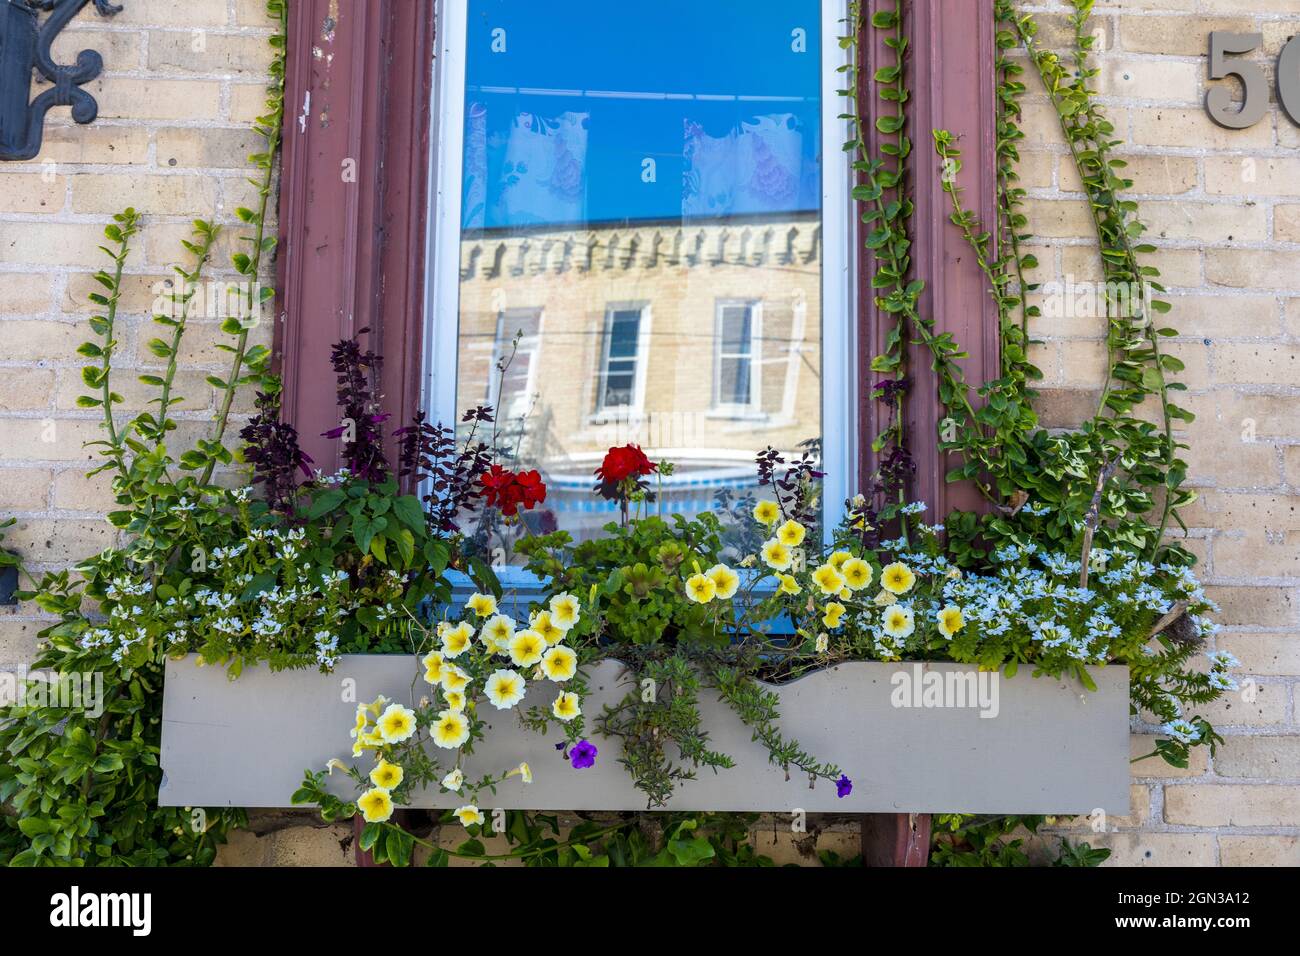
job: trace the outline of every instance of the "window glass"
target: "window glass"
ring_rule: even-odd
[[[617,517],[613,505],[593,496],[593,472],[610,446],[636,442],[654,460],[673,460],[676,472],[658,483],[655,510],[693,514],[757,493],[754,456],[769,445],[796,459],[807,441],[819,442],[822,430],[822,189],[821,4],[815,0],[665,0],[649,6],[568,0],[560,17],[553,5],[509,0],[468,0],[461,190],[456,396],[461,409],[488,402],[498,408],[498,429],[519,467],[537,468],[548,485],[547,503],[525,517],[533,530],[565,529],[586,538]]]

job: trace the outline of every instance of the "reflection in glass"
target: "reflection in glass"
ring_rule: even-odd
[[[655,460],[670,459],[677,471],[662,481],[654,511],[696,513],[756,491],[753,457],[769,444],[791,457],[821,433],[821,195],[820,4],[815,0],[663,0],[651,8],[572,0],[561,19],[547,6],[502,0],[470,0],[464,138],[457,397],[460,408],[489,403],[498,409],[498,435],[521,466],[540,469],[549,489],[544,511],[527,516],[537,528],[562,527],[581,539],[616,517],[613,506],[592,496],[593,472],[609,446],[635,441]]]

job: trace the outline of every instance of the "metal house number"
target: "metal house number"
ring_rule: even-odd
[[[1233,109],[1228,89],[1221,85],[1210,89],[1206,97],[1206,110],[1212,120],[1220,126],[1231,129],[1245,129],[1255,125],[1264,117],[1269,97],[1266,76],[1258,64],[1245,60],[1229,59],[1229,55],[1241,56],[1255,51],[1263,41],[1262,34],[1215,31],[1209,36],[1209,79],[1218,80],[1233,76],[1240,81],[1244,93],[1241,108]],[[1277,64],[1277,100],[1294,124],[1300,125],[1300,34],[1290,38],[1281,51]]]
[[[71,115],[78,124],[88,124],[97,117],[98,105],[93,97],[80,87],[98,76],[104,67],[101,55],[94,50],[82,50],[73,65],[59,65],[52,60],[51,47],[56,37],[90,0],[0,0],[0,160],[13,161],[31,160],[40,152],[46,113],[55,106],[72,106]],[[33,69],[52,85],[31,99]],[[123,9],[104,0],[93,0],[96,9],[102,16],[112,16]],[[38,22],[39,11],[48,11],[50,15],[42,22]]]

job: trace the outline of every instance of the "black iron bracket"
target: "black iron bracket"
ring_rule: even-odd
[[[97,77],[103,69],[103,58],[95,50],[82,50],[73,65],[58,65],[52,59],[51,48],[55,38],[91,0],[0,0],[0,160],[11,161],[31,160],[38,155],[42,144],[45,116],[55,106],[71,106],[71,115],[78,124],[92,123],[98,114],[98,103],[81,86]],[[53,85],[31,99],[33,69]],[[107,17],[120,12],[122,7],[113,5],[107,0],[93,0],[97,13]],[[42,10],[51,14],[40,23],[37,15]]]

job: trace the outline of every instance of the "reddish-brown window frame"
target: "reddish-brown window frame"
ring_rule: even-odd
[[[318,437],[335,423],[334,384],[327,368],[330,343],[368,327],[370,343],[387,358],[382,379],[387,410],[404,423],[417,408],[420,392],[431,91],[435,0],[380,0],[344,5],[332,0],[300,0],[291,6],[281,202],[276,358],[285,383],[285,409],[315,460],[328,468],[335,448]],[[906,110],[916,150],[911,181],[915,205],[913,260],[916,274],[928,278],[922,312],[935,318],[937,331],[951,331],[969,352],[969,378],[980,382],[998,374],[998,329],[984,280],[962,239],[948,223],[948,198],[941,189],[940,168],[929,151],[930,129],[944,127],[961,136],[965,162],[962,180],[967,203],[991,223],[996,209],[993,16],[990,3],[905,0],[910,52],[907,62],[912,97]],[[913,449],[918,459],[916,497],[933,505],[933,514],[975,504],[970,489],[947,485],[933,436],[940,411],[933,383],[920,380],[908,404]],[[874,256],[861,248],[857,302],[863,383],[871,355],[880,350],[881,328],[870,286]],[[877,106],[870,69],[862,71],[862,103],[873,146],[878,145],[872,114]],[[860,417],[867,449],[881,409],[867,402]],[[868,30],[863,42],[877,61],[887,57],[879,31]],[[929,368],[928,357],[917,352],[911,365],[918,380]],[[893,7],[892,0],[872,0],[867,6]]]
[[[406,422],[419,406],[422,362],[435,0],[375,0],[341,5],[337,0],[298,0],[290,6],[285,128],[281,186],[276,362],[284,381],[284,410],[317,464],[329,470],[336,462],[336,445],[318,437],[335,423],[334,381],[327,369],[330,343],[368,328],[369,345],[386,356],[382,379],[385,407],[394,422]],[[994,30],[993,3],[976,0],[904,0],[911,98],[905,111],[916,150],[909,184],[915,203],[913,261],[915,274],[928,280],[921,307],[939,332],[951,332],[968,352],[968,379],[982,382],[998,375],[999,330],[985,281],[965,243],[948,222],[949,205],[930,146],[930,130],[943,127],[960,136],[965,165],[961,181],[967,205],[990,224],[996,217]],[[980,505],[973,489],[943,481],[951,463],[938,451],[935,425],[941,413],[934,382],[924,379],[930,359],[917,347],[910,363],[916,381],[906,408],[918,470],[913,496],[932,505],[931,515]],[[870,356],[880,351],[884,328],[872,296],[873,254],[860,245],[858,301],[862,449],[879,429],[882,408],[866,399]],[[863,831],[867,861],[924,866],[929,825],[879,814]],[[863,69],[859,97],[872,150],[878,154],[872,69]],[[867,27],[861,42],[875,63],[892,58],[879,32]],[[877,8],[893,9],[893,0],[864,0],[864,23]],[[874,462],[864,457],[860,474],[869,475]]]

